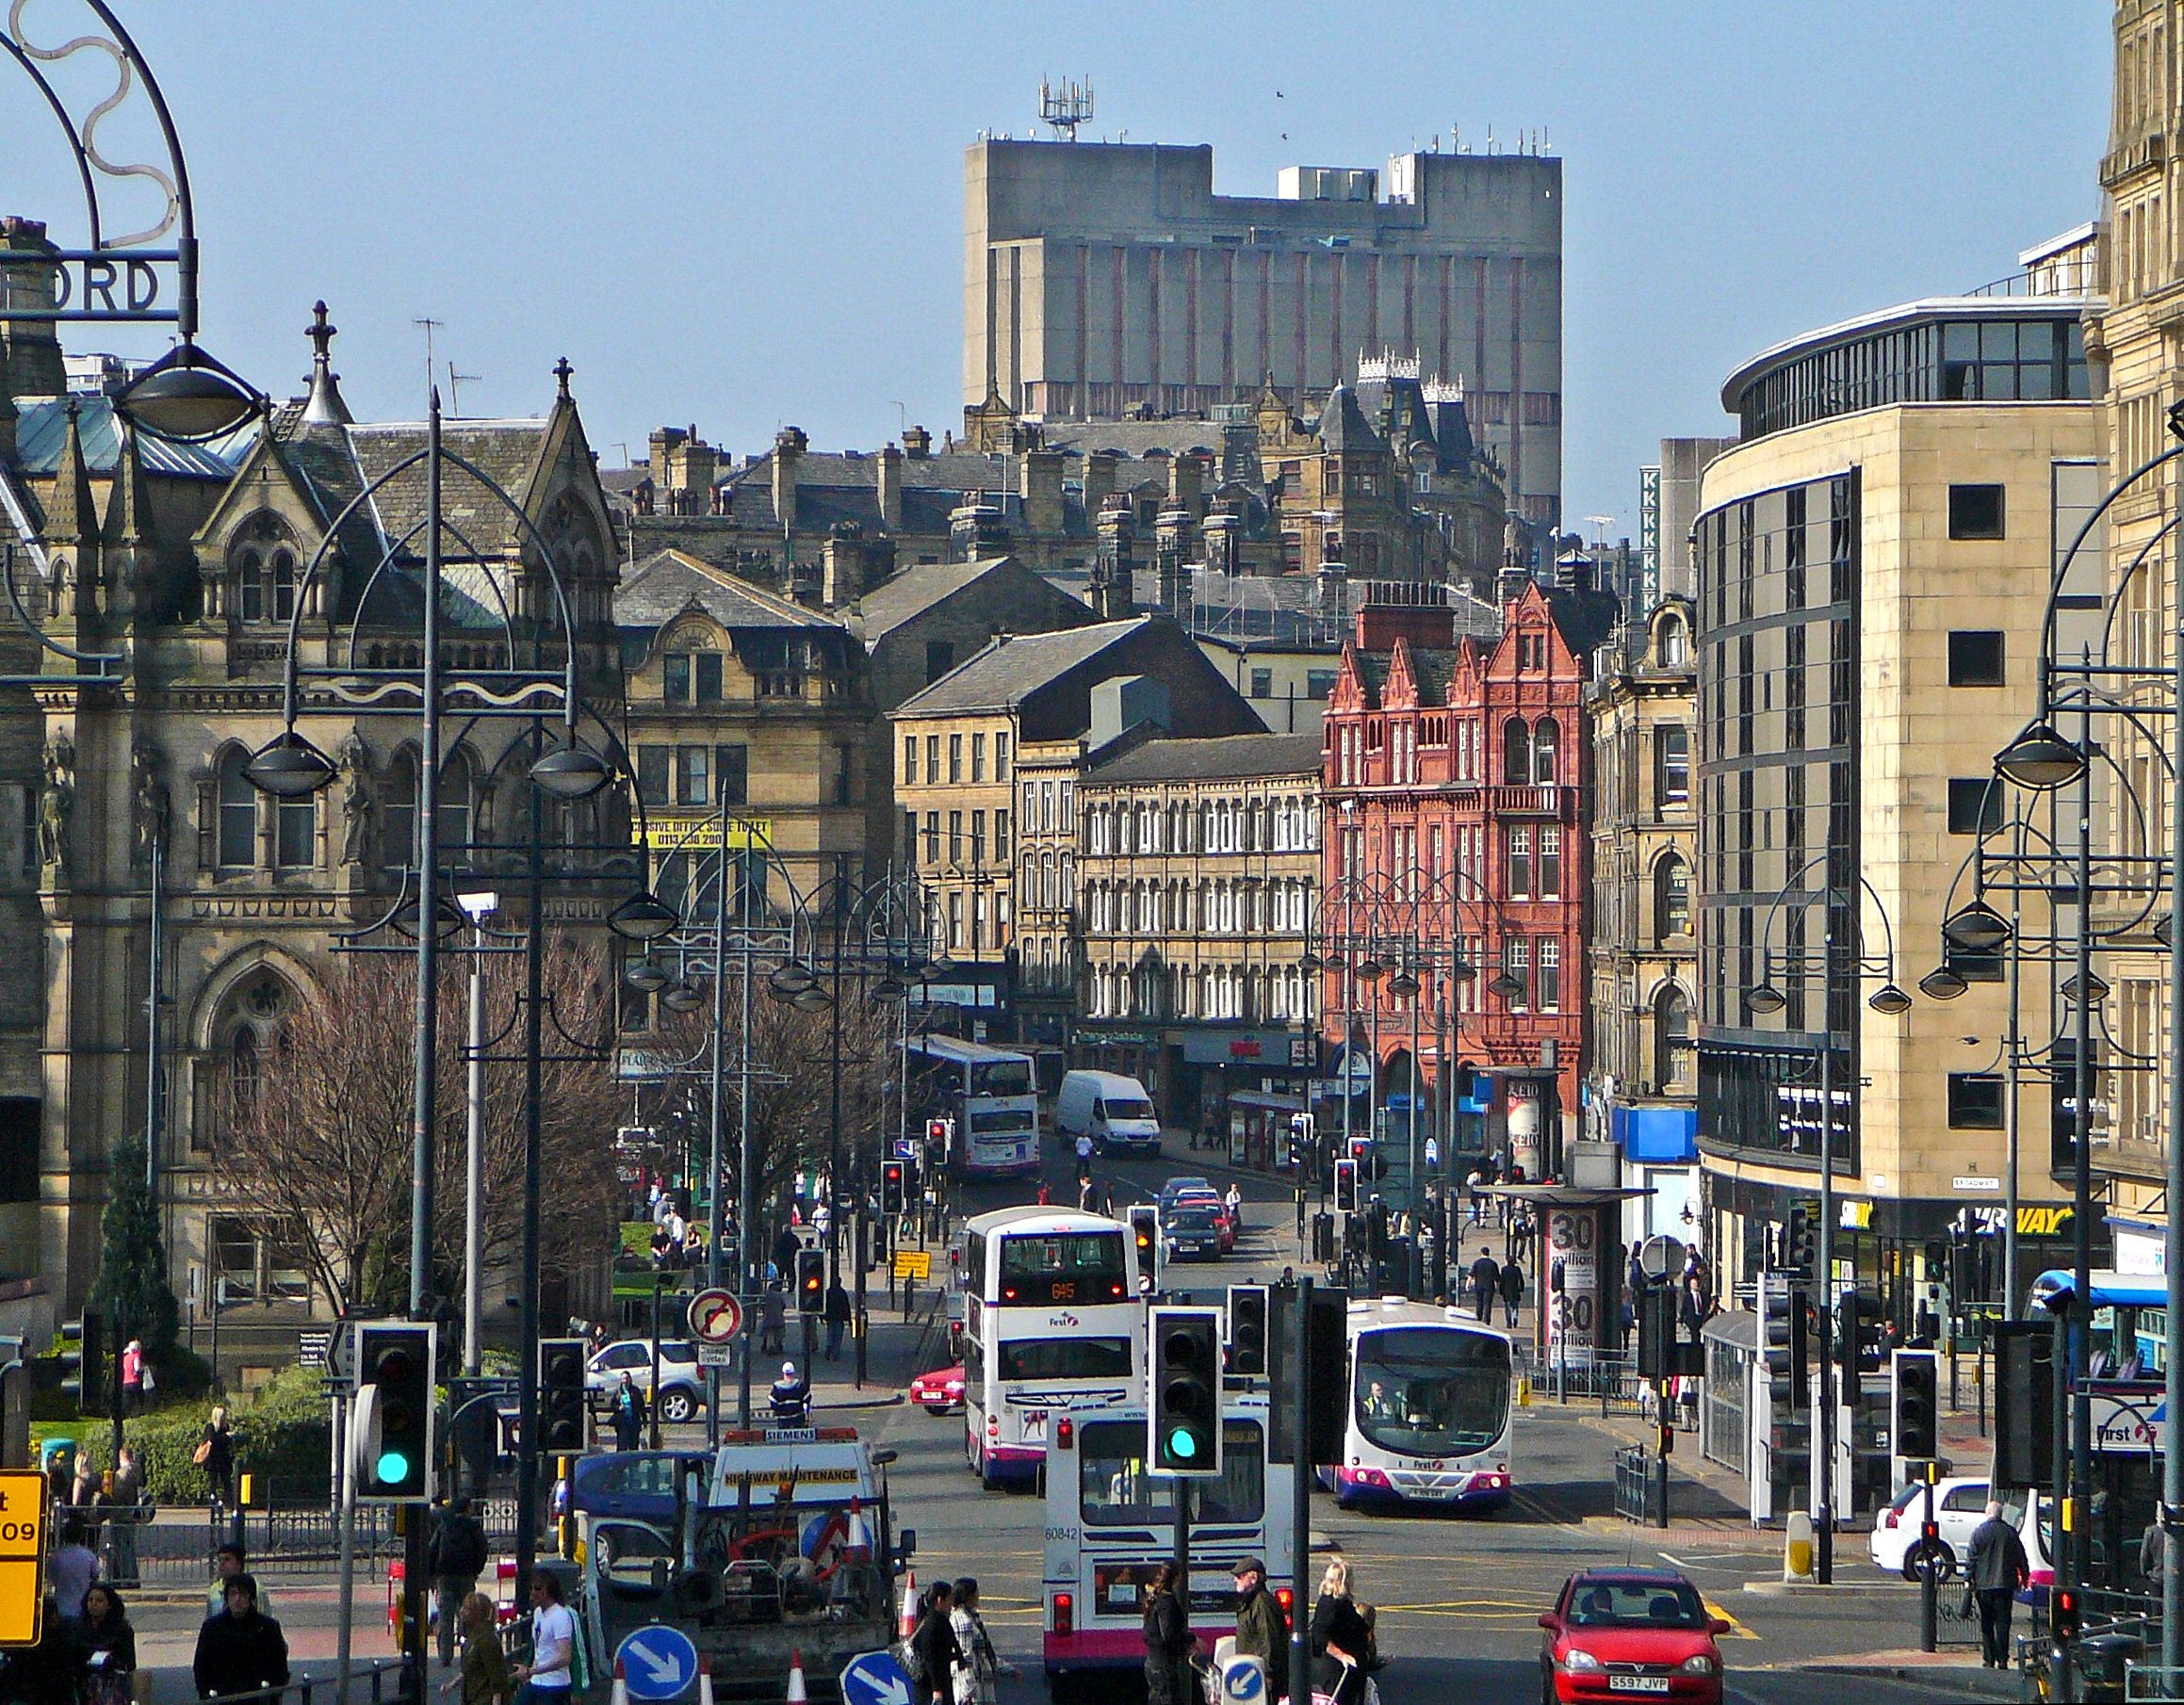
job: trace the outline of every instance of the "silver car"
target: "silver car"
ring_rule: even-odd
[[[587,1364],[585,1386],[588,1400],[595,1408],[603,1409],[610,1405],[625,1372],[657,1406],[662,1422],[683,1422],[694,1419],[704,1408],[706,1385],[693,1344],[686,1340],[661,1340],[659,1346],[659,1390],[652,1389],[653,1345],[649,1339],[611,1341],[594,1354]]]

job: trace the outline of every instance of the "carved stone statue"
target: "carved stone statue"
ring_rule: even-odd
[[[368,754],[359,735],[352,729],[341,747],[339,756],[347,779],[342,801],[343,836],[341,860],[346,865],[360,865],[369,861],[376,800],[372,790]]]
[[[73,804],[75,755],[70,736],[64,731],[56,733],[48,742],[43,753],[43,788],[41,804],[40,828],[41,863],[65,869],[68,860]]]
[[[133,863],[147,868],[152,864],[155,847],[168,845],[171,827],[169,791],[160,774],[161,759],[156,748],[147,745],[137,748],[132,758]]]

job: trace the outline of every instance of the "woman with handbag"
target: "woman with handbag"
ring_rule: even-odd
[[[1144,1616],[1145,1669],[1149,1705],[1194,1705],[1198,1697],[1197,1673],[1191,1661],[1196,1643],[1186,1612],[1176,1590],[1178,1571],[1172,1561],[1161,1564],[1146,1600]]]
[[[205,1472],[208,1484],[208,1503],[221,1508],[233,1507],[235,1465],[234,1439],[227,1406],[216,1404],[212,1408],[202,1437],[192,1455],[192,1462]]]
[[[1333,1705],[1361,1705],[1366,1697],[1372,1664],[1373,1632],[1353,1599],[1349,1566],[1336,1559],[1328,1564],[1311,1625],[1310,1646],[1313,1660],[1313,1687],[1329,1696]]]
[[[84,1647],[82,1705],[130,1705],[137,1657],[135,1633],[119,1595],[107,1583],[96,1582],[86,1591],[81,1632]]]

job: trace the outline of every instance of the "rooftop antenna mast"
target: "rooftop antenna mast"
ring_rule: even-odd
[[[1586,515],[1585,519],[1593,527],[1593,542],[1596,546],[1605,546],[1605,530],[1614,521],[1616,517],[1612,515]]]
[[[445,322],[430,317],[413,317],[413,324],[424,329],[427,344],[427,368],[428,389],[432,388],[435,381],[434,334],[437,329],[444,329]]]
[[[464,382],[478,382],[483,377],[474,373],[459,373],[456,369],[456,364],[450,359],[448,369],[450,415],[454,417],[460,417],[459,384]]]
[[[1089,80],[1066,80],[1058,87],[1043,77],[1040,89],[1039,115],[1041,122],[1051,127],[1057,138],[1073,142],[1079,126],[1090,121],[1094,114],[1094,92]]]

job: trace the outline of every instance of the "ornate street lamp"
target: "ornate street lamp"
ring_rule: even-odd
[[[642,942],[653,941],[674,931],[680,922],[679,915],[649,890],[643,890],[621,902],[608,917],[608,925],[616,934],[627,939]]]
[[[595,753],[573,741],[544,755],[531,766],[530,774],[535,784],[550,796],[566,801],[583,799],[598,792],[611,779],[612,770]]]
[[[2032,790],[2050,791],[2076,780],[2086,769],[2087,755],[2083,748],[2062,737],[2050,722],[2042,719],[2029,725],[1995,757],[1996,769],[2008,780]]]
[[[669,979],[667,971],[657,962],[647,956],[631,959],[627,964],[624,975],[627,985],[642,994],[657,993],[667,985]]]
[[[1948,944],[1968,953],[1982,954],[1997,950],[2011,938],[2012,929],[2009,921],[1982,900],[1976,899],[1948,917],[1942,925],[1942,934]]]
[[[336,767],[312,741],[291,727],[271,739],[244,764],[244,775],[257,789],[280,799],[300,799],[323,789],[336,775]]]
[[[1936,1000],[1950,1000],[1965,994],[1968,984],[1961,975],[1947,966],[1938,966],[1922,977],[1917,985],[1920,992]]]
[[[1748,1012],[1765,1015],[1782,1011],[1787,1005],[1786,997],[1770,982],[1763,982],[1746,993],[1745,1003]]]
[[[1889,1016],[1899,1015],[1910,1008],[1913,1003],[1910,996],[1891,980],[1882,983],[1866,1000],[1869,1008],[1879,1014]]]

